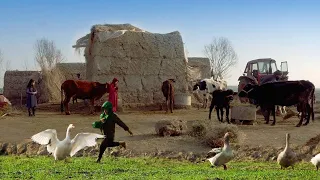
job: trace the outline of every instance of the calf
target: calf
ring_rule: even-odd
[[[227,109],[226,110],[226,119],[229,124],[229,115],[230,103],[233,99],[233,96],[237,94],[237,93],[230,89],[227,90],[215,90],[212,94],[213,99],[212,99],[209,112],[209,119],[211,119],[211,114],[214,107],[215,107],[217,115],[218,120],[221,122],[223,122],[223,108]],[[221,119],[219,113],[219,111],[221,114]]]
[[[312,119],[313,120],[314,120],[314,116],[313,105],[311,108],[311,103],[314,104],[315,104],[315,95],[313,92],[313,97],[311,98],[314,98],[309,100],[310,103],[307,104],[306,108],[312,110],[311,112],[307,111],[306,112],[305,117],[302,117],[307,120],[309,118],[310,118],[311,115]],[[301,106],[301,104],[298,104],[297,107],[298,114],[298,118],[301,118],[303,109]],[[313,103],[312,101],[313,99]]]
[[[169,79],[165,81],[162,84],[162,92],[164,96],[166,99],[166,112],[168,112],[169,106],[170,103],[170,107],[171,113],[173,113],[174,99],[174,87],[173,83],[176,81],[173,79]]]
[[[94,105],[94,101],[100,99],[103,95],[109,91],[109,87],[108,89],[109,84],[108,83],[102,84],[98,82],[94,82],[77,80],[65,80],[61,86],[61,112],[63,112],[63,108],[65,105],[65,111],[66,115],[70,115],[69,106],[68,104],[71,98],[74,97],[78,99],[90,99],[91,101],[91,111],[92,115],[94,112],[94,108],[93,110]],[[64,101],[63,99],[63,95],[65,96]]]
[[[267,113],[266,120],[267,125],[269,121],[270,110],[272,110],[274,120],[271,125],[275,125],[276,121],[275,114],[275,105],[284,106],[289,106],[296,105],[300,107],[302,114],[299,123],[295,126],[297,127],[301,126],[303,119],[307,114],[307,122],[303,125],[308,125],[310,118],[311,114],[314,118],[313,108],[314,94],[315,86],[311,82],[303,80],[298,81],[292,81],[276,82],[263,84],[259,86],[257,85],[247,84],[239,94],[239,97],[246,97],[250,99],[254,99],[261,108],[262,110],[266,110],[268,114]]]

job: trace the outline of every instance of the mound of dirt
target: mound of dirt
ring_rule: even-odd
[[[310,139],[306,142],[305,146],[317,146],[315,145],[319,144],[320,140],[320,134]]]
[[[186,127],[182,120],[175,120],[171,121],[167,120],[160,120],[162,121],[158,121],[155,125],[155,130],[157,135],[158,134],[160,136],[178,136],[182,134]]]

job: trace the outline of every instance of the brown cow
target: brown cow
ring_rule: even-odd
[[[90,106],[91,112],[92,113],[94,113],[94,101],[100,99],[105,93],[109,92],[109,85],[108,83],[102,84],[98,82],[94,82],[78,80],[65,80],[61,86],[61,112],[63,112],[63,106],[65,106],[65,111],[66,115],[70,115],[69,106],[68,104],[71,98],[74,97],[78,99],[90,99],[92,108]],[[64,101],[62,101],[64,93],[65,97]]]
[[[174,87],[173,83],[176,81],[173,79],[169,79],[165,81],[162,84],[162,92],[164,96],[166,99],[166,108],[167,106],[166,112],[168,112],[169,107],[168,107],[170,102],[170,107],[171,113],[173,113],[174,97]]]

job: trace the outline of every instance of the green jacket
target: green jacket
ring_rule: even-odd
[[[115,124],[117,124],[121,127],[126,131],[130,130],[129,129],[127,125],[122,121],[120,119],[115,113],[113,113],[110,115],[105,115],[103,112],[100,116],[101,120],[102,118],[106,118],[103,123],[102,125],[102,129],[104,133],[108,139],[114,139],[115,131]]]

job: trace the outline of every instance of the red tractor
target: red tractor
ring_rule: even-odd
[[[239,77],[238,82],[239,80],[238,91],[239,92],[240,92],[246,84],[260,84],[260,80],[263,76],[272,74],[276,71],[278,70],[275,60],[270,58],[265,58],[261,59],[257,59],[249,61],[247,64],[243,75]],[[288,68],[287,61],[283,61],[285,62],[281,62],[280,70],[282,73],[280,80],[287,81],[288,79]]]

